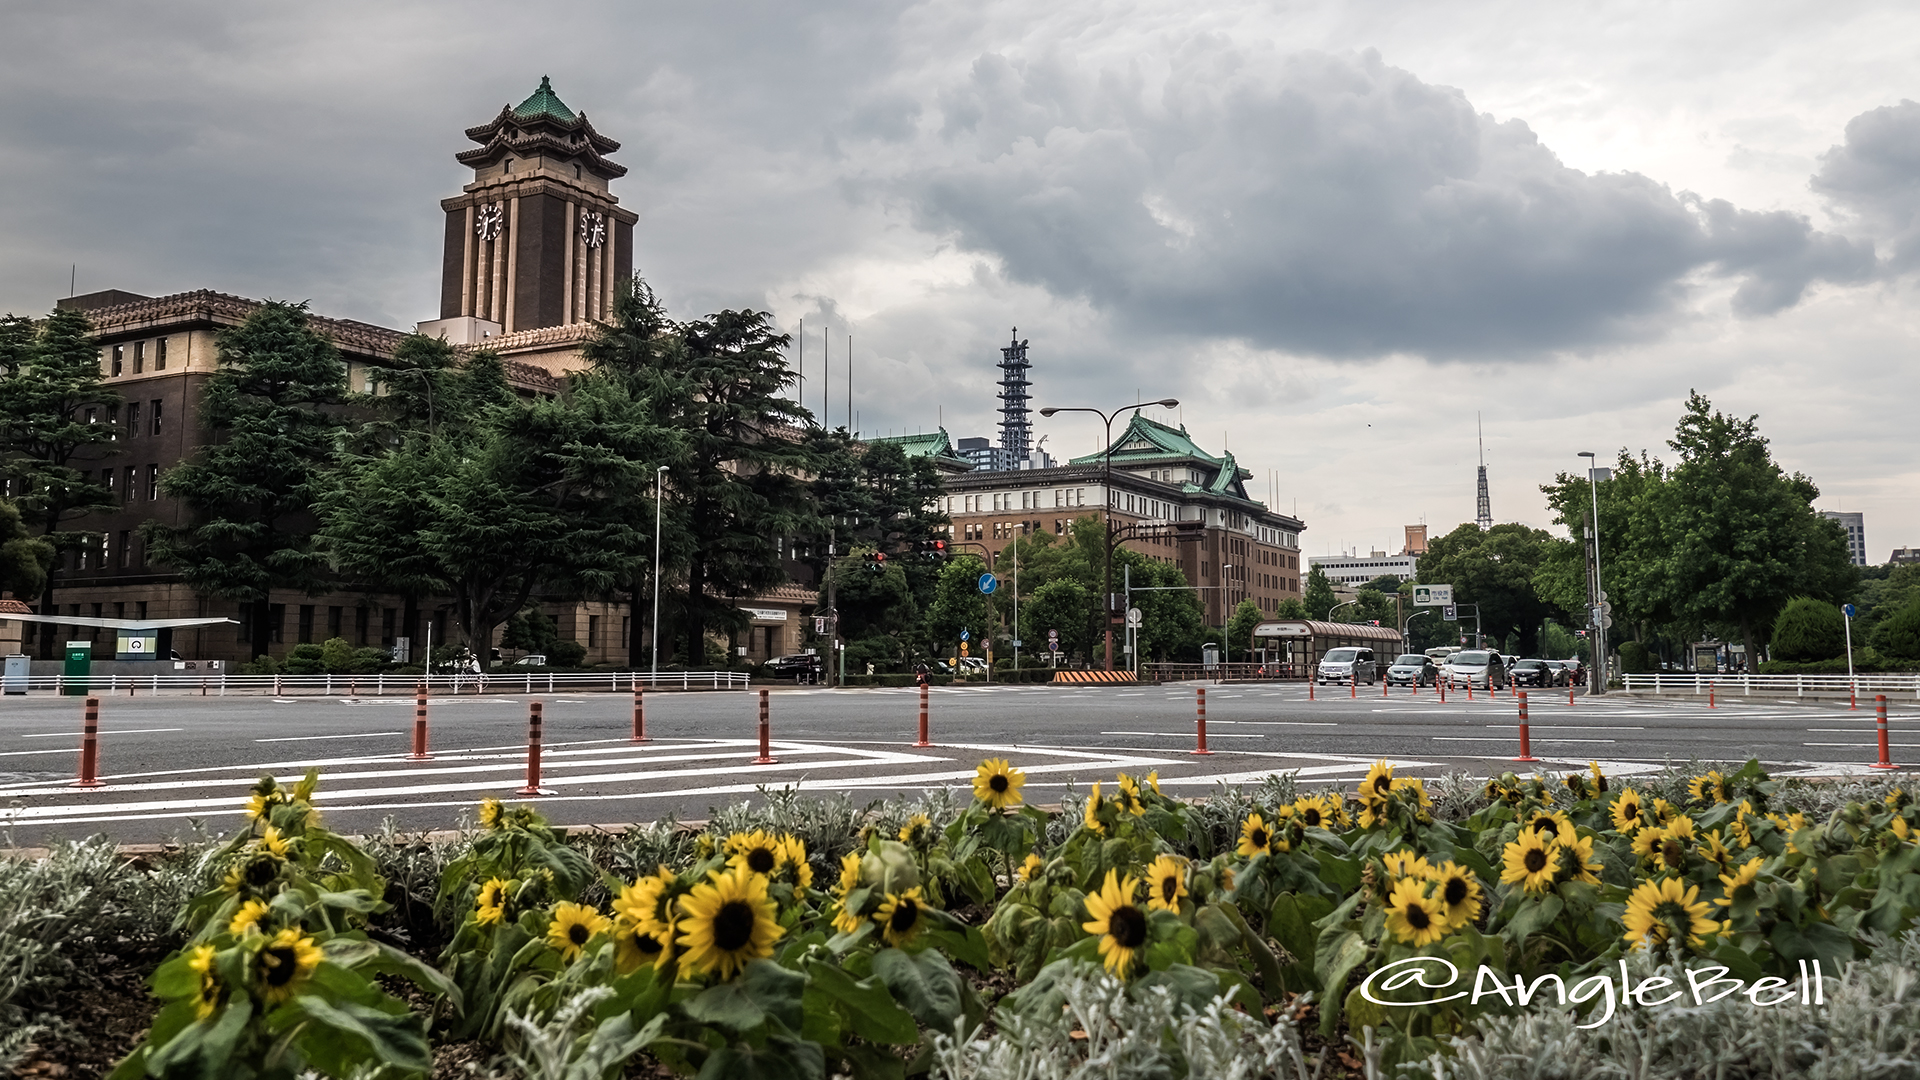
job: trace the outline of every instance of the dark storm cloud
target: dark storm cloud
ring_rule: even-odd
[[[1920,103],[1904,99],[1897,105],[1878,108],[1855,117],[1846,126],[1846,141],[1823,156],[1821,170],[1812,178],[1812,189],[1830,199],[1837,209],[1855,218],[1871,234],[1887,241],[1893,267],[1906,272],[1920,267]]]
[[[1633,173],[1588,174],[1565,167],[1523,123],[1478,115],[1460,92],[1424,83],[1376,57],[1253,53],[1214,39],[1196,39],[1156,72],[1147,63],[1089,72],[1054,57],[1019,62],[987,54],[941,100],[944,133],[959,160],[917,170],[899,186],[924,228],[949,232],[965,248],[997,255],[1011,277],[1096,304],[1138,329],[1243,339],[1262,346],[1352,357],[1402,351],[1441,356],[1522,354],[1656,334],[1683,297],[1686,278],[1700,271],[1740,280],[1733,307],[1747,316],[1792,306],[1815,281],[1859,281],[1873,274],[1872,246],[1818,233],[1798,214],[1748,211],[1681,193]]]

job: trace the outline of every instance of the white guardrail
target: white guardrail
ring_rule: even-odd
[[[1789,696],[1878,695],[1920,697],[1920,673],[1843,675],[1773,675],[1655,673],[1622,675],[1625,691],[1661,694],[1687,694],[1705,696],[1712,690],[1722,694]]]
[[[217,672],[194,673],[180,672],[150,675],[96,674],[78,678],[56,675],[6,681],[6,692],[40,692],[108,695],[170,692],[211,696],[250,694],[374,697],[411,695],[422,681],[428,682],[430,693],[466,694],[530,694],[559,692],[630,692],[638,687],[667,690],[746,690],[750,682],[747,672],[683,671],[677,672],[539,673],[516,673],[408,675],[229,675]]]

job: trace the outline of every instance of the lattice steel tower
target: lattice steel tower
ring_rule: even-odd
[[[1490,500],[1486,465],[1484,461],[1484,441],[1479,414],[1476,414],[1477,439],[1479,446],[1479,458],[1475,523],[1481,531],[1489,531],[1493,524],[1490,508]]]
[[[1027,372],[1031,365],[1027,357],[1028,341],[1018,339],[1016,326],[1009,346],[1001,349],[1004,358],[998,365],[1003,373],[1000,383],[1001,419],[1000,468],[1019,469],[1028,457],[1030,436],[1028,380]]]

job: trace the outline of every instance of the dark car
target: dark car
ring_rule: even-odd
[[[1438,678],[1438,667],[1431,658],[1423,654],[1405,654],[1398,657],[1388,669],[1386,681],[1389,686],[1403,685],[1407,686],[1436,685]]]
[[[1512,666],[1510,674],[1514,685],[1547,688],[1557,685],[1558,673],[1547,661],[1536,659],[1518,659]]]
[[[1585,682],[1585,670],[1583,662],[1578,658],[1569,658],[1562,662],[1566,684],[1570,685]]]
[[[762,669],[765,675],[772,678],[794,678],[796,682],[816,680],[822,672],[822,658],[816,654],[795,654],[768,659]]]

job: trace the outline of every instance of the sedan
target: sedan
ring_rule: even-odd
[[[1550,688],[1558,684],[1557,671],[1546,661],[1535,659],[1519,659],[1512,665],[1511,674],[1514,685]]]
[[[1386,683],[1390,686],[1403,686],[1436,685],[1439,675],[1438,668],[1430,657],[1423,654],[1407,654],[1399,656],[1387,672]]]

